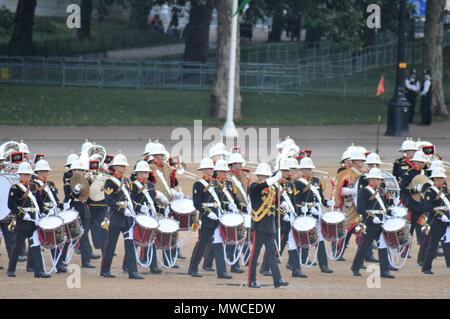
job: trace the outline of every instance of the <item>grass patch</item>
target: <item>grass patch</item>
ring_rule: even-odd
[[[183,126],[192,125],[194,119],[202,119],[205,125],[223,125],[223,120],[209,119],[209,91],[190,91],[98,88],[43,86],[0,85],[0,124],[13,125],[60,125],[99,126],[120,125],[129,126],[138,125]],[[350,98],[310,95],[304,96],[249,93],[243,93],[242,118],[236,122],[240,125],[258,125],[262,126],[275,125],[328,125],[375,124],[379,114],[385,122],[386,109],[381,100],[376,98]]]

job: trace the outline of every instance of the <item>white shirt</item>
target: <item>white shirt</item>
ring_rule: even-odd
[[[421,93],[422,96],[426,95],[428,92],[431,86],[431,81],[427,79],[428,80],[425,80],[422,92]]]
[[[420,82],[417,80],[415,84],[411,83],[414,81],[410,78],[407,78],[405,81],[405,85],[407,89],[415,92],[419,92],[420,90]]]

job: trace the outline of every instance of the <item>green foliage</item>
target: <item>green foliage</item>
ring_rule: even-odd
[[[5,36],[9,35],[12,30],[12,29],[14,22],[14,14],[8,9],[4,6],[3,6],[1,7],[0,8],[0,36]]]
[[[34,32],[38,32],[44,34],[56,34],[58,31],[58,29],[51,21],[47,20],[37,19],[34,24],[33,29]]]

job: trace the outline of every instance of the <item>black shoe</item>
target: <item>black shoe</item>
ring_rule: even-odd
[[[8,271],[7,274],[8,277],[16,277],[16,273],[12,271]]]
[[[285,287],[289,285],[289,283],[284,281],[281,279],[279,280],[274,283],[274,287],[277,288],[281,287]]]
[[[245,271],[239,268],[232,268],[231,271],[231,273],[244,273]]]
[[[156,268],[151,268],[150,270],[152,274],[161,274],[162,272],[163,271],[159,268],[155,267]]]
[[[388,266],[389,271],[398,271],[398,268],[396,268],[391,265]]]
[[[115,278],[115,276],[110,272],[103,272],[99,274],[101,275],[100,276],[108,278]]]
[[[177,258],[181,260],[185,260],[187,258],[184,256],[179,252]]]
[[[426,270],[422,271],[424,274],[433,275],[434,273],[430,270]]]
[[[179,265],[175,264],[170,268],[174,269],[178,269],[181,267]],[[166,266],[167,266],[167,265],[166,264]]]
[[[31,272],[34,273],[35,272],[34,268],[27,268],[26,270],[27,272]]]
[[[84,264],[83,263],[82,268],[95,269],[96,267],[90,263],[85,263],[87,264]]]
[[[352,270],[353,274],[353,276],[362,276],[360,272],[358,271],[360,270]]]
[[[373,256],[374,255],[370,255],[366,257],[365,260],[366,262],[370,262],[377,263],[380,261]]]
[[[57,273],[67,273],[67,268],[65,266],[61,265],[62,266],[57,266],[56,271],[57,269]]]
[[[295,278],[305,278],[309,277],[300,270],[295,270],[297,271],[292,272],[292,277]]]
[[[346,259],[342,256],[340,257],[335,261],[341,261],[342,262],[346,261]]]
[[[362,264],[361,269],[367,269],[367,268],[364,264],[363,266]]]
[[[213,272],[216,270],[214,268],[210,267],[203,267],[202,269],[207,272]]]
[[[219,279],[232,279],[232,276],[227,272],[224,273],[217,276]]]
[[[51,275],[49,275],[43,272],[37,272],[39,273],[35,273],[34,276],[36,278],[51,278]]]
[[[248,286],[250,288],[261,288],[261,285],[259,283],[255,282],[251,282]]]
[[[17,260],[19,263],[25,262],[27,259],[27,257],[25,256],[19,256]]]
[[[262,274],[264,276],[272,276],[272,272],[269,270],[264,271],[260,270],[260,274]]]
[[[197,271],[191,271],[187,273],[193,277],[201,278],[203,276]]]
[[[142,277],[138,272],[133,272],[129,274],[129,279],[134,279],[139,280],[144,279],[143,275]]]
[[[381,273],[381,278],[392,279],[393,279],[396,277],[392,275],[388,272],[390,271],[385,271],[387,272]]]
[[[329,269],[328,266],[324,266],[320,268],[322,273],[333,273],[333,270]]]
[[[291,265],[290,264],[286,264],[286,269],[291,270],[293,270]]]
[[[96,260],[101,258],[101,255],[92,254],[90,257],[91,260]]]

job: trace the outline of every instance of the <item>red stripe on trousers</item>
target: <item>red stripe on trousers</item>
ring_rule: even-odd
[[[250,285],[251,275],[252,261],[255,249],[256,243],[256,230],[253,230],[252,239],[252,245],[250,257],[249,261],[248,274],[248,285]]]

